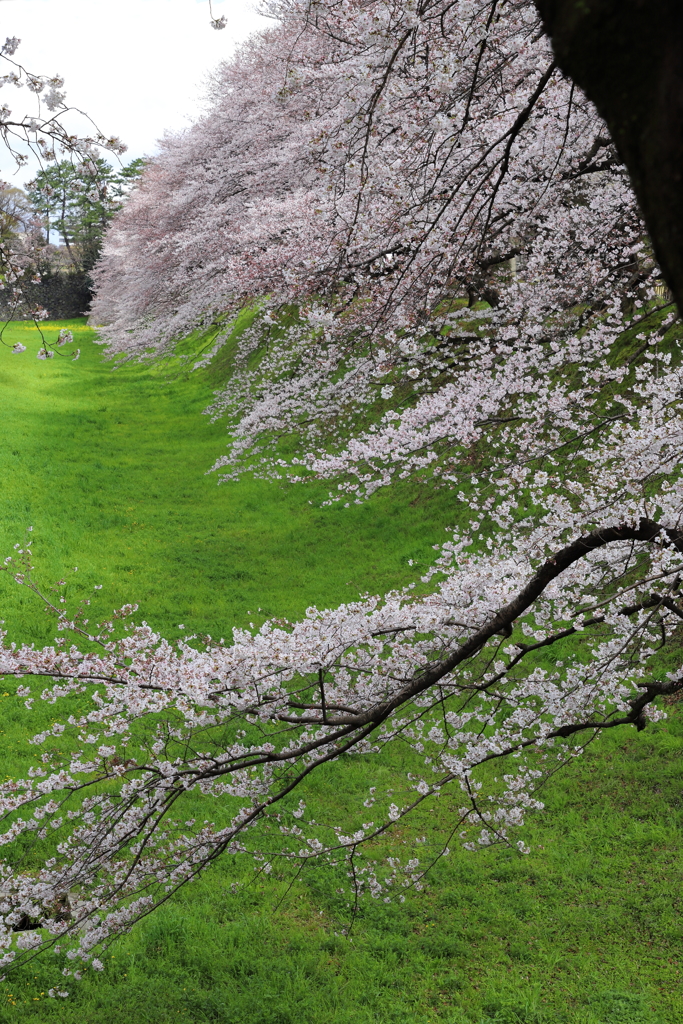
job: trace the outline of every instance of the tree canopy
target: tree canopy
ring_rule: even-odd
[[[84,272],[90,271],[99,257],[104,233],[109,222],[121,208],[123,200],[135,180],[142,172],[144,161],[139,158],[118,170],[100,156],[78,164],[68,159],[53,163],[40,170],[28,186],[28,197],[35,211],[43,218],[47,241],[54,230],[63,241],[74,269]]]

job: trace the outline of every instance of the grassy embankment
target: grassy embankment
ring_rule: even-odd
[[[0,1020],[73,1024],[390,1024],[453,1024],[496,1021],[507,1024],[678,1024],[683,1018],[683,998],[680,991],[683,929],[680,901],[683,721],[677,715],[639,735],[630,731],[603,740],[544,792],[549,811],[531,824],[532,854],[525,858],[498,849],[474,855],[458,851],[437,867],[428,892],[412,896],[402,905],[364,905],[350,941],[338,935],[345,922],[323,871],[306,873],[280,906],[283,884],[270,878],[231,896],[228,886],[239,866],[223,864],[115,946],[103,976],[81,981],[67,1002],[50,1000],[45,992],[55,979],[48,959],[0,984]],[[224,444],[224,427],[199,415],[211,399],[210,376],[165,376],[162,370],[127,366],[112,372],[81,321],[74,324],[83,353],[80,362],[35,360],[39,337],[31,326],[15,325],[5,339],[25,341],[30,350],[19,357],[0,351],[0,406],[2,410],[0,554],[3,558],[33,525],[39,575],[46,583],[68,574],[70,597],[93,596],[93,584],[103,584],[93,605],[93,619],[130,599],[140,603],[139,617],[175,636],[179,622],[224,637],[233,626],[275,615],[297,616],[311,603],[330,606],[363,592],[404,584],[429,561],[445,525],[456,517],[453,494],[430,495],[413,487],[402,495],[380,494],[368,506],[321,510],[314,505],[324,492],[317,487],[291,489],[247,480],[220,487],[205,473]],[[0,575],[0,603],[11,637],[43,643],[52,636],[52,625],[31,595]],[[29,718],[10,681],[0,691],[3,772],[25,771],[36,751],[26,745]],[[340,790],[368,786],[363,759],[340,775]]]

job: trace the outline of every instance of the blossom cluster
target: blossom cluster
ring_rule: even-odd
[[[192,636],[173,645],[145,624],[134,626],[130,606],[91,635],[82,611],[70,617],[61,601],[41,595],[56,616],[61,639],[43,650],[2,642],[0,672],[21,679],[16,691],[27,707],[52,705],[58,716],[30,740],[41,753],[26,777],[0,783],[0,843],[6,851],[0,878],[0,936],[6,965],[56,942],[82,961],[224,853],[249,854],[268,873],[278,863],[301,865],[321,856],[347,870],[349,898],[368,890],[374,898],[392,899],[392,892],[421,885],[426,866],[420,857],[364,862],[362,850],[376,851],[385,833],[434,800],[450,800],[451,833],[429,857],[442,855],[453,840],[472,848],[503,842],[527,849],[518,832],[528,811],[543,807],[536,793],[540,781],[578,753],[595,732],[629,724],[640,727],[663,716],[655,701],[683,687],[682,669],[662,674],[658,658],[662,637],[673,634],[683,615],[677,596],[683,561],[683,531],[643,518],[637,524],[602,528],[558,549],[530,574],[538,545],[532,536],[514,552],[481,553],[467,536],[446,544],[430,577],[436,583],[425,597],[410,589],[324,611],[312,608],[300,623],[265,623],[258,632],[235,630],[231,644]],[[325,764],[378,754],[395,743],[412,750],[412,768],[395,792],[371,787],[357,814],[338,821],[332,793],[321,815],[308,809],[306,780]],[[18,583],[36,591],[29,543],[4,563]],[[23,836],[46,850],[42,866],[15,865],[12,851]],[[538,653],[555,645],[563,657],[550,667]],[[212,806],[213,816],[197,821],[196,808]],[[416,836],[413,845],[419,853],[427,838]],[[506,766],[499,776],[489,770],[499,762]]]

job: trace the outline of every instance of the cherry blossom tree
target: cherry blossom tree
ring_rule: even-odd
[[[156,357],[192,330],[214,326],[208,359],[232,338],[234,372],[210,411],[228,421],[229,450],[215,465],[227,480],[246,472],[277,479],[330,481],[330,502],[370,501],[375,490],[411,478],[452,490],[454,523],[431,568],[407,588],[234,634],[231,642],[198,636],[171,644],[126,608],[98,629],[37,586],[28,542],[5,564],[18,583],[34,590],[56,617],[59,639],[45,650],[3,644],[0,671],[21,676],[27,707],[62,709],[57,721],[34,737],[41,761],[27,776],[0,784],[4,846],[0,897],[6,966],[54,944],[66,951],[76,975],[82,961],[101,968],[98,950],[227,852],[251,856],[262,871],[326,857],[350,906],[363,891],[387,901],[420,884],[432,861],[458,841],[471,848],[505,842],[525,853],[524,816],[541,807],[541,783],[605,729],[642,728],[666,714],[661,702],[682,689],[680,580],[683,569],[681,368],[677,309],[669,299],[624,165],[597,110],[559,68],[534,4],[526,0],[271,0],[272,25],[216,72],[207,114],[183,135],[169,137],[108,234],[94,314],[112,356]],[[368,785],[355,810],[341,811],[334,792],[324,801],[307,784],[335,761],[335,786],[342,784],[344,763],[405,749],[409,769],[391,791]],[[384,836],[400,821],[403,835],[437,799],[448,803],[451,832],[385,857]],[[12,855],[16,848],[32,850],[28,867]]]

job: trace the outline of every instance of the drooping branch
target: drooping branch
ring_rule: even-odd
[[[636,528],[626,525],[597,530],[572,542],[547,559],[520,593],[487,622],[484,626],[475,632],[449,657],[428,668],[385,703],[358,714],[343,714],[326,720],[331,725],[361,727],[371,723],[381,724],[397,709],[443,679],[478,652],[492,638],[498,634],[509,635],[514,622],[529,609],[551,583],[576,562],[593,552],[612,543],[628,540],[650,542],[663,535],[669,543],[683,553],[683,532],[664,528],[654,521],[643,519]],[[655,604],[669,603],[663,598],[657,598]],[[671,602],[677,614],[681,611]]]

